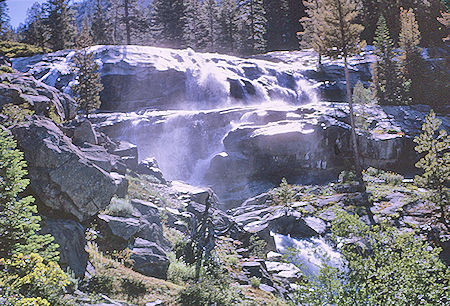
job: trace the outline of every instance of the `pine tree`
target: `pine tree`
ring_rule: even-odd
[[[49,38],[48,42],[50,46],[54,51],[69,48],[74,45],[73,44],[75,29],[73,23],[73,14],[70,8],[69,4],[69,0],[48,0],[48,2],[44,4],[44,9],[47,15],[46,18],[46,25],[49,30]]]
[[[50,235],[39,235],[41,218],[37,214],[37,209],[32,196],[22,197],[20,195],[25,189],[29,183],[29,180],[25,178],[27,171],[25,170],[26,164],[23,158],[23,153],[16,149],[16,142],[4,132],[0,132],[0,238],[0,258],[9,258],[14,254],[20,253],[27,255],[34,253],[39,253],[44,259],[54,261],[58,260],[58,253],[56,250],[58,246],[51,242],[55,239]]]
[[[216,0],[204,0],[203,3],[203,9],[206,23],[207,27],[207,31],[205,34],[207,42],[207,50],[211,52],[216,51],[216,44],[218,33],[217,21],[218,19],[218,6]]]
[[[91,26],[89,25],[89,21],[87,17],[83,20],[82,26],[75,39],[75,47],[78,48],[85,48],[93,45],[93,36],[91,32]]]
[[[304,30],[298,33],[300,40],[300,48],[308,48],[312,47],[318,54],[318,64],[321,65],[322,63],[322,56],[325,52],[325,45],[323,39],[320,34],[320,26],[319,21],[320,15],[320,0],[305,0],[304,4],[306,8],[307,17],[303,17],[300,21],[302,25]]]
[[[288,48],[288,43],[290,26],[289,13],[290,13],[288,0],[263,0],[264,8],[266,12],[267,24],[267,31],[266,35],[267,39],[267,50],[279,50]]]
[[[9,28],[9,22],[10,18],[8,12],[9,12],[6,0],[0,0],[0,38],[4,39],[7,32],[8,32]]]
[[[104,45],[113,43],[112,36],[112,25],[108,16],[108,14],[105,14],[105,9],[102,5],[101,0],[97,0],[95,9],[91,25],[91,30],[93,38],[93,44],[100,44]]]
[[[23,42],[30,44],[39,46],[43,52],[45,50],[45,46],[48,39],[48,30],[45,23],[44,13],[43,8],[40,4],[36,2],[27,12],[27,16],[25,24],[25,28],[23,34]]]
[[[346,83],[347,99],[350,110],[351,134],[353,153],[354,157],[356,174],[361,188],[364,188],[362,177],[362,172],[357,141],[351,90],[348,66],[348,57],[359,52],[362,45],[360,38],[360,34],[364,27],[354,22],[358,14],[358,0],[324,0],[319,3],[318,13],[314,19],[315,27],[317,27],[317,37],[320,37],[323,47],[324,55],[328,56],[334,59],[342,57],[344,61],[344,67]]]
[[[101,106],[100,93],[103,89],[100,73],[98,72],[99,68],[98,64],[95,62],[93,53],[86,48],[80,50],[74,55],[73,60],[74,64],[73,71],[76,75],[77,83],[72,86],[76,102],[78,103],[78,109],[85,113],[87,119],[91,112],[97,109]],[[88,41],[83,44],[85,45],[89,45]]]
[[[183,35],[185,28],[185,20],[184,16],[185,12],[184,0],[154,0],[152,4],[151,22],[155,40],[158,45],[163,47],[178,48],[184,46]]]
[[[394,60],[394,46],[385,19],[382,14],[379,19],[374,42],[375,49],[375,53],[377,56],[377,60],[373,66],[373,81],[375,94],[380,104],[398,104],[401,102],[402,96],[400,88],[401,88],[397,66]]]
[[[235,0],[221,0],[220,2],[218,15],[219,35],[218,41],[219,49],[221,52],[234,54],[237,49],[237,42],[238,38],[237,36],[239,24],[239,11],[237,6]]]
[[[415,15],[412,9],[407,10],[401,9],[400,17],[401,23],[401,31],[399,37],[399,43],[401,50],[399,61],[400,70],[404,88],[406,95],[405,99],[413,103],[423,103],[426,101],[427,83],[427,69],[424,61],[421,55],[421,48],[419,47],[420,39],[420,34],[418,24],[416,20]]]
[[[256,54],[265,52],[267,47],[267,42],[265,37],[267,21],[263,4],[263,0],[239,0],[240,16],[240,45],[241,53],[246,54]]]
[[[208,46],[208,40],[207,36],[208,26],[206,16],[205,8],[202,4],[201,0],[185,0],[184,26],[183,31],[183,41],[185,46],[192,48],[197,51],[206,51]]]
[[[418,145],[414,148],[418,153],[425,154],[416,164],[416,167],[421,169],[425,172],[420,176],[416,176],[415,180],[418,185],[429,190],[426,194],[427,199],[438,206],[440,210],[440,221],[449,228],[450,226],[447,219],[447,214],[449,209],[450,197],[450,154],[449,150],[450,146],[450,138],[445,130],[438,130],[442,122],[438,119],[432,109],[430,113],[425,119],[425,122],[422,127],[422,134],[413,140]]]

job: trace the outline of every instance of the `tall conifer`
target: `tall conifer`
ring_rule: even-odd
[[[265,37],[266,31],[267,21],[263,4],[263,0],[239,0],[240,14],[240,48],[242,53],[247,54],[256,54],[265,52],[267,47],[267,42]]]
[[[373,81],[375,94],[380,104],[396,104],[400,103],[402,99],[401,88],[396,62],[394,60],[394,45],[389,32],[385,18],[381,15],[379,18],[375,39],[374,38],[375,53],[377,56],[377,60],[373,66]]]
[[[93,38],[93,44],[110,44],[113,42],[112,37],[112,26],[109,14],[105,14],[105,7],[102,6],[101,0],[97,0],[96,3],[95,9],[92,20],[91,26],[91,30]]]
[[[50,235],[39,235],[41,217],[37,215],[37,207],[33,204],[34,198],[30,196],[25,197],[21,197],[21,194],[29,184],[29,180],[25,178],[27,174],[25,161],[23,159],[23,153],[16,149],[16,142],[4,132],[0,132],[0,238],[0,258],[10,258],[11,255],[20,253],[27,255],[34,253],[38,253],[47,260],[58,260],[57,246],[51,242],[55,239]]]
[[[424,61],[421,55],[421,49],[419,46],[421,36],[419,30],[418,24],[416,20],[415,15],[412,9],[407,10],[401,9],[400,17],[401,25],[401,31],[399,37],[399,43],[401,51],[401,54],[399,58],[399,64],[403,83],[406,94],[406,100],[412,103],[424,103],[426,97],[425,93],[427,92],[427,69]]]
[[[53,50],[60,50],[68,48],[73,46],[73,42],[74,38],[75,30],[73,22],[73,14],[70,8],[69,4],[69,0],[49,0],[43,5],[47,15],[46,18],[46,25],[49,30],[49,38],[48,42],[50,46]]]
[[[361,188],[364,188],[362,177],[362,171],[359,154],[357,140],[352,99],[352,94],[348,66],[348,57],[359,52],[362,45],[360,38],[360,34],[364,28],[362,25],[356,24],[355,20],[358,15],[358,0],[323,0],[319,2],[318,14],[314,18],[317,28],[317,37],[320,37],[324,52],[324,55],[331,57],[332,59],[343,58],[346,83],[347,99],[350,110],[351,134],[352,146],[355,164],[357,178],[360,183]]]
[[[235,0],[221,0],[219,6],[218,20],[219,30],[219,34],[218,42],[220,51],[226,53],[235,53],[237,49],[238,32],[239,24],[239,11],[237,6]]]

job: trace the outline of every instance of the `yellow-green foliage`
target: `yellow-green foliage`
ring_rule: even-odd
[[[0,291],[1,295],[13,297],[13,295],[19,299],[18,305],[48,305],[49,300],[54,304],[63,294],[64,287],[69,284],[67,276],[57,263],[53,262],[45,263],[43,258],[37,254],[33,253],[29,255],[14,254],[11,259],[0,258]],[[31,298],[25,300],[24,298]]]
[[[3,65],[1,66],[0,67],[0,74],[3,73],[13,73],[14,71],[11,67]]]
[[[26,117],[34,114],[34,111],[29,109],[29,104],[25,103],[18,105],[11,104],[7,104],[3,106],[1,113],[2,114],[8,117],[8,119],[4,125],[6,126],[10,126],[14,125],[18,123],[24,122]]]
[[[50,306],[50,303],[45,299],[43,299],[39,297],[35,298],[24,298],[17,301],[15,305],[18,306]]]
[[[1,41],[0,44],[0,51],[8,57],[12,58],[19,57],[27,57],[42,53],[49,53],[50,49],[46,48],[43,50],[40,48],[36,46],[23,43],[8,41]]]

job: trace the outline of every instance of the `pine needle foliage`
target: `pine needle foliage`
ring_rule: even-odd
[[[359,154],[356,133],[355,120],[353,110],[352,92],[350,83],[350,79],[347,60],[349,56],[359,53],[365,43],[360,40],[360,34],[364,28],[362,25],[355,23],[358,16],[359,1],[355,0],[323,0],[318,1],[314,10],[313,17],[307,25],[312,29],[308,30],[315,35],[315,43],[320,44],[320,49],[323,53],[323,55],[328,56],[332,59],[343,58],[346,83],[347,100],[350,110],[350,115],[352,142],[352,147],[355,164],[355,168],[360,188],[364,190],[364,184],[362,178],[362,171]]]
[[[423,174],[416,176],[415,181],[417,185],[427,188],[429,190],[426,194],[426,198],[440,208],[440,219],[442,223],[449,227],[447,216],[449,208],[450,192],[450,138],[445,130],[438,130],[442,122],[436,116],[432,109],[430,113],[425,119],[425,122],[422,127],[422,133],[413,140],[416,144],[415,150],[421,154],[426,154],[416,163],[416,167],[423,170]]]
[[[403,85],[406,95],[405,99],[410,103],[423,103],[426,99],[427,87],[429,83],[427,79],[427,68],[421,54],[421,49],[419,46],[421,36],[419,31],[419,27],[412,9],[406,10],[402,8],[400,13],[401,29],[399,37],[399,45],[401,50],[401,54],[399,58],[399,63]]]
[[[15,254],[21,253],[27,255],[34,253],[39,253],[45,260],[54,261],[58,260],[57,245],[51,242],[55,239],[50,235],[39,235],[41,217],[36,215],[37,211],[37,207],[33,204],[34,198],[30,196],[24,197],[20,196],[30,182],[25,178],[27,171],[25,170],[26,164],[23,158],[23,153],[16,149],[16,143],[11,136],[7,136],[5,132],[0,132],[0,238],[0,258],[8,258]]]
[[[373,81],[375,94],[380,104],[385,105],[393,105],[401,103],[402,98],[401,85],[398,68],[396,63],[394,60],[395,55],[394,50],[394,44],[389,31],[385,18],[381,15],[378,20],[374,43],[377,60],[373,66]]]
[[[73,70],[76,75],[77,83],[72,86],[72,89],[74,93],[76,102],[78,103],[78,109],[85,113],[86,117],[101,106],[100,93],[103,89],[100,73],[98,72],[99,68],[98,64],[95,62],[93,53],[88,51],[86,48],[79,51],[74,55],[73,60],[74,63]]]
[[[75,28],[73,22],[73,13],[70,7],[69,0],[48,0],[44,5],[44,10],[46,14],[45,24],[49,31],[49,37],[48,42],[51,48],[55,51],[65,49],[73,46],[73,42],[75,33]]]

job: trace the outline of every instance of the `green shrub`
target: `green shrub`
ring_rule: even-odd
[[[233,305],[234,303],[233,296],[230,292],[229,287],[222,284],[213,280],[206,279],[197,283],[190,284],[179,292],[178,302],[182,305],[188,306],[197,305]]]
[[[113,285],[115,278],[111,276],[103,274],[96,274],[90,279],[89,279],[88,283],[87,290],[92,293],[98,293],[109,294],[113,292]]]
[[[43,50],[36,46],[23,43],[8,41],[0,41],[0,53],[2,53],[6,56],[10,58],[21,57],[27,57],[42,53],[48,53],[52,51],[46,47],[45,50]]]
[[[286,178],[283,178],[278,189],[276,190],[275,194],[274,201],[277,205],[290,206],[295,200],[295,193],[292,188],[287,182]]]
[[[128,296],[133,297],[137,297],[141,295],[144,295],[147,291],[145,284],[140,280],[137,279],[125,278],[121,280],[121,286],[122,288]]]
[[[253,234],[250,238],[249,245],[250,251],[250,255],[255,257],[258,258],[264,259],[266,255],[266,249],[267,245],[266,241],[265,241],[257,235]]]
[[[167,279],[172,282],[176,284],[180,284],[181,285],[187,282],[191,281],[195,279],[195,266],[185,263],[182,258],[176,258],[175,254],[171,252],[168,256],[170,263],[167,273]]]
[[[27,116],[30,116],[34,114],[34,111],[29,109],[30,107],[29,103],[24,103],[19,105],[11,104],[12,103],[3,105],[1,113],[7,117],[7,121],[2,124],[7,127],[20,123],[25,122]]]
[[[404,177],[401,175],[393,172],[385,171],[371,167],[368,168],[368,169],[364,171],[365,176],[374,177],[384,181],[387,185],[397,186],[401,184],[403,181]],[[370,181],[370,178],[366,178],[369,179]]]
[[[354,171],[343,171],[339,174],[338,180],[342,183],[351,183],[356,181],[356,175]]]
[[[1,66],[0,67],[0,73],[14,73],[14,71],[11,67],[3,65]]]
[[[58,261],[57,245],[51,242],[55,239],[50,235],[39,235],[41,217],[37,215],[37,207],[33,203],[35,199],[30,196],[21,198],[20,195],[25,189],[29,183],[29,180],[25,178],[27,174],[26,168],[26,163],[23,159],[23,153],[16,149],[16,142],[4,132],[0,132],[0,238],[0,258],[11,258],[11,255],[20,253],[27,255],[33,253],[37,253],[46,260]]]
[[[134,209],[132,205],[127,199],[113,198],[110,203],[105,209],[105,213],[112,216],[123,217],[127,217],[132,215],[134,211]]]
[[[250,283],[252,287],[256,288],[260,288],[259,287],[261,283],[261,280],[259,278],[255,277],[251,277],[250,279]]]
[[[37,254],[33,253],[29,255],[15,254],[9,259],[0,258],[0,296],[15,296],[19,298],[41,298],[53,303],[57,304],[63,294],[63,290],[69,283],[67,276],[61,269],[57,263],[53,262],[45,263],[43,258]],[[33,300],[22,300],[22,303],[29,303]],[[41,305],[45,305],[44,301]]]
[[[344,243],[340,249],[346,263],[341,269],[325,265],[318,276],[301,285],[295,301],[300,304],[317,305],[445,305],[449,302],[450,294],[447,289],[450,281],[450,269],[439,260],[439,248],[432,249],[427,243],[414,236],[414,233],[408,233],[402,232],[386,223],[374,226],[367,226],[359,217],[337,210],[337,217],[332,223],[332,237],[334,241],[359,241],[364,242],[365,247],[357,243]]]

